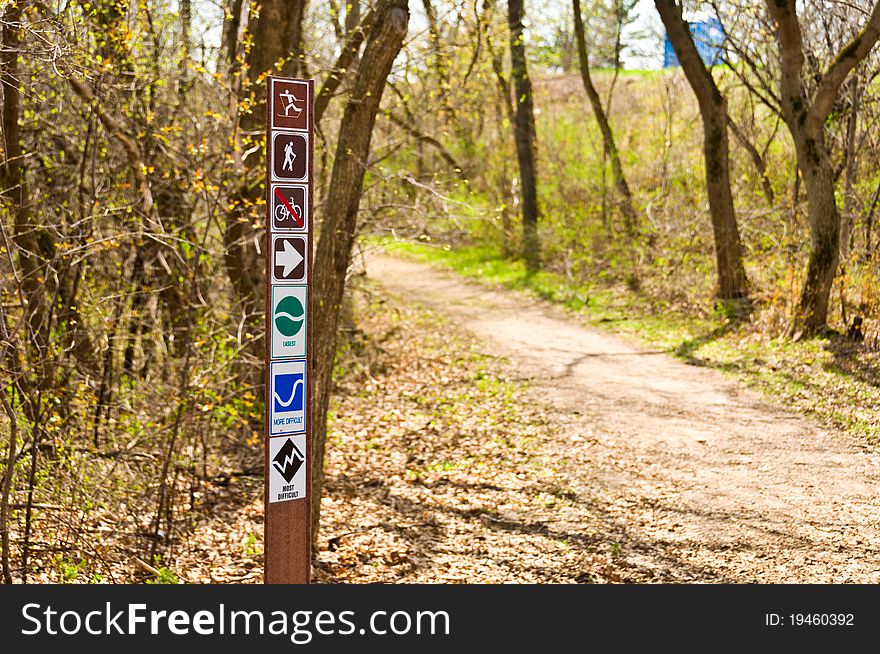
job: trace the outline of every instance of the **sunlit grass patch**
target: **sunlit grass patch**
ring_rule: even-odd
[[[740,379],[773,398],[871,442],[876,442],[880,434],[880,368],[875,353],[855,348],[840,350],[845,341],[841,336],[790,341],[773,334],[764,333],[755,322],[733,320],[724,310],[706,311],[704,316],[690,314],[672,307],[663,300],[653,299],[619,286],[578,284],[558,273],[547,271],[528,273],[522,261],[504,257],[497,248],[489,245],[477,245],[455,248],[423,242],[410,242],[384,238],[374,238],[370,241],[391,253],[451,270],[467,278],[529,294],[565,307],[595,327],[632,338],[642,346],[664,351],[691,364],[710,367]]]

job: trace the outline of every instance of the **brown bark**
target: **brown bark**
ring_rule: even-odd
[[[806,58],[795,0],[767,0],[767,7],[776,27],[780,66],[780,98],[783,118],[792,136],[807,198],[811,243],[804,284],[789,330],[790,334],[813,334],[823,330],[827,323],[829,299],[839,260],[840,213],[835,199],[835,180],[824,132],[824,125],[837,99],[841,87],[851,71],[866,58],[880,37],[880,3],[876,4],[864,27],[837,55],[825,73],[820,76],[813,96],[807,96],[806,77],[812,74],[805,69]]]
[[[241,183],[233,198],[234,209],[227,213],[224,237],[226,270],[234,291],[245,333],[250,335],[246,350],[254,360],[262,360],[262,345],[257,337],[262,333],[264,266],[259,244],[263,241],[262,213],[257,206],[262,192],[259,186],[264,170],[264,162],[261,157],[252,154],[241,161]],[[240,127],[246,150],[252,148],[248,140],[258,138],[263,133],[265,114],[265,86],[260,79],[268,72],[278,75],[292,76],[298,73],[301,53],[301,26],[307,0],[262,0],[259,4],[259,13],[249,19],[254,44],[248,54],[247,65],[247,78],[256,95],[254,106],[240,118]],[[260,381],[252,375],[254,366],[246,366],[242,371],[250,383],[259,385]],[[280,69],[275,66],[279,60],[284,61]],[[228,52],[234,52],[237,48],[229,48]]]
[[[0,562],[4,583],[9,584],[13,583],[10,565],[10,557],[11,553],[9,531],[9,519],[10,499],[17,451],[18,431],[18,418],[7,398],[5,387],[0,392],[0,402],[9,420],[9,434],[2,488],[0,492]]]
[[[21,45],[21,32],[22,10],[21,3],[11,5],[3,15],[0,55],[0,83],[3,93],[2,118],[2,134],[5,157],[2,168],[2,196],[11,203],[14,220],[13,239],[18,249],[22,285],[27,304],[29,335],[32,343],[39,346],[45,341],[40,337],[45,309],[45,295],[42,291],[42,259],[34,222],[27,196],[24,156],[19,125],[21,96],[19,87],[22,82],[18,61]]]
[[[683,19],[681,6],[673,0],[655,0],[655,4],[685,75],[697,99],[703,124],[705,172],[708,199],[714,239],[718,280],[716,294],[719,300],[743,300],[747,298],[747,281],[742,258],[742,246],[737,224],[730,184],[729,161],[729,144],[727,128],[727,103],[700,57],[692,38],[688,25]]]
[[[296,76],[300,71],[300,58],[302,54],[302,23],[308,0],[261,0],[257,3],[251,3],[253,13],[255,4],[259,5],[259,16],[255,19],[251,18],[253,46],[248,56],[248,77],[252,84],[256,84],[261,75],[271,70],[277,75]],[[257,108],[248,115],[248,121],[261,126],[266,113]],[[279,70],[274,67],[279,58],[285,61]]]
[[[360,0],[346,0],[346,9],[344,23],[345,34],[349,34],[361,23],[361,9]]]
[[[231,0],[224,21],[222,44],[223,51],[225,54],[226,60],[233,68],[237,68],[235,61],[238,54],[239,44],[239,35],[242,19],[242,10],[243,0]]]
[[[181,36],[181,48],[184,62],[190,57],[190,42],[192,14],[191,0],[180,0],[179,4]],[[186,76],[186,69],[182,67],[182,73]]]
[[[351,93],[341,122],[329,192],[324,210],[325,215],[315,257],[313,293],[316,300],[314,304],[312,377],[314,381],[314,430],[312,448],[312,539],[316,538],[320,522],[320,504],[324,475],[323,467],[326,436],[326,421],[332,385],[332,372],[336,348],[336,337],[348,266],[355,236],[361,192],[375,119],[390,70],[402,46],[409,19],[407,0],[382,0],[375,9],[376,17],[365,47]]]
[[[844,265],[850,252],[852,227],[854,223],[853,218],[855,211],[855,193],[854,186],[858,171],[858,149],[856,143],[860,103],[860,86],[857,79],[853,79],[851,84],[849,114],[847,121],[845,149],[845,177],[843,198],[844,202],[840,233],[839,256]]]
[[[178,107],[184,107],[191,84],[189,71],[191,58],[191,41],[192,11],[191,0],[179,0],[181,52],[179,69],[178,92]]]
[[[453,119],[453,112],[449,104],[449,97],[450,83],[447,59],[442,49],[440,26],[436,10],[430,0],[421,0],[428,24],[429,38],[432,51],[432,59],[439,102],[444,116],[447,121]]]
[[[515,125],[515,112],[511,95],[510,83],[504,72],[503,57],[502,51],[494,46],[492,37],[491,22],[491,13],[494,8],[493,0],[484,0],[483,9],[483,16],[487,23],[486,32],[486,44],[490,54],[491,63],[496,83],[497,92],[496,113],[496,121],[498,125],[498,137],[505,143],[502,147],[506,148],[506,139],[503,133],[503,121],[501,111],[503,107],[504,116],[511,125]],[[496,195],[499,199],[502,229],[502,255],[507,257],[512,255],[512,235],[510,210],[513,205],[513,186],[511,177],[508,171],[508,159],[507,155],[502,155],[499,169],[495,177]]]
[[[593,83],[590,71],[589,56],[586,47],[586,42],[580,0],[573,0],[574,26],[581,78],[593,112],[603,138],[603,149],[610,162],[613,181],[617,192],[619,209],[623,215],[625,232],[629,236],[634,236],[637,218],[630,189],[625,177],[613,133],[599,94]]]
[[[508,0],[508,24],[510,35],[511,72],[515,95],[514,131],[520,174],[520,188],[522,204],[523,257],[529,270],[537,270],[540,264],[540,246],[537,229],[539,216],[537,201],[537,177],[536,164],[537,152],[532,90],[527,68],[523,28],[524,11],[523,0]]]
[[[346,40],[334,66],[329,73],[315,99],[314,121],[317,128],[329,103],[350,68],[357,66],[358,60],[358,53],[362,44],[368,33],[375,18],[375,11],[370,11],[361,22],[348,30]]]

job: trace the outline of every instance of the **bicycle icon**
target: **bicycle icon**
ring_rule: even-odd
[[[291,220],[292,215],[286,204],[280,203],[275,208],[275,219],[278,224],[285,224]],[[292,204],[293,211],[295,212],[294,223],[301,224],[303,215],[302,208],[296,204]]]
[[[280,186],[272,186],[271,196],[272,200],[271,218],[274,229],[299,231],[306,229],[306,225],[308,210],[308,192],[306,187],[297,185],[289,186]]]

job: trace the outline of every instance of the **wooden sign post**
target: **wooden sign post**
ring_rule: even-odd
[[[312,245],[313,117],[314,81],[269,77],[267,99],[267,202],[266,275],[266,389],[264,582],[269,583],[308,583],[310,579],[311,549],[310,521],[312,402],[311,358],[312,354],[310,323],[312,301],[311,292]]]

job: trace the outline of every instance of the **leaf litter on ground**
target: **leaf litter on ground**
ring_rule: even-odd
[[[328,430],[325,491],[313,579],[320,583],[559,583],[635,581],[644,575],[630,568],[611,539],[603,537],[601,519],[594,520],[570,487],[564,471],[564,451],[552,416],[542,406],[524,397],[525,383],[507,362],[483,353],[479,341],[434,313],[402,302],[372,284],[362,283],[353,295],[352,314],[337,364],[336,397]],[[174,560],[188,581],[248,583],[261,581],[262,525],[262,485],[250,478],[238,480],[238,501],[251,494],[251,500],[218,505],[213,516],[201,524]]]

